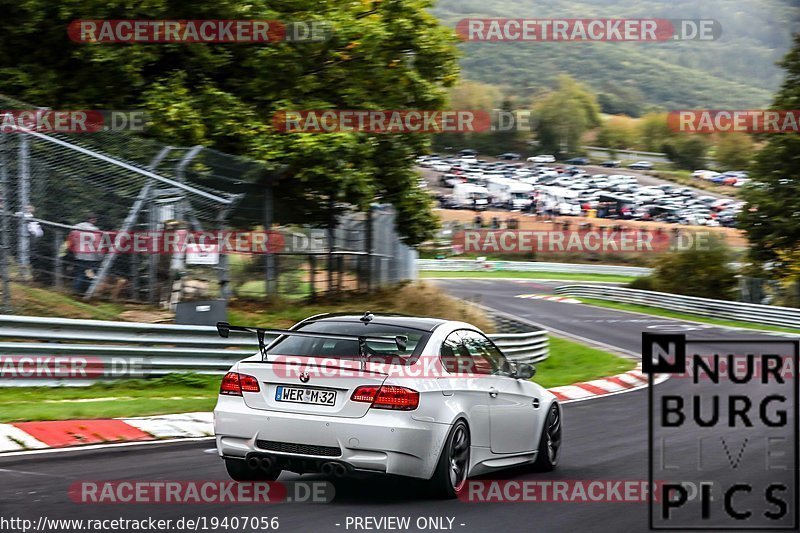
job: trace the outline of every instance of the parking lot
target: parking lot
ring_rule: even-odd
[[[444,209],[485,209],[527,212],[544,217],[565,216],[578,216],[637,221],[648,221],[710,227],[735,227],[737,217],[743,203],[731,197],[683,186],[627,168],[611,168],[594,165],[551,162],[484,160],[469,155],[465,156],[422,156],[417,161],[428,188]]]

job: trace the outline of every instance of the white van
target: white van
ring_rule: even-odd
[[[524,209],[530,206],[532,201],[530,195],[534,189],[532,185],[508,178],[498,177],[490,177],[487,183],[487,188],[493,202],[497,204],[505,205],[512,209]]]
[[[484,209],[488,207],[490,195],[486,187],[476,185],[468,183],[458,183],[454,185],[452,198],[454,207],[458,208],[469,209],[475,208]]]
[[[564,215],[576,216],[581,214],[579,199],[580,191],[572,190],[563,187],[551,186],[539,187],[539,201],[541,202],[554,204],[557,214]]]

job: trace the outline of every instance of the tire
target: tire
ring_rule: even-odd
[[[453,499],[465,490],[470,458],[470,436],[468,426],[464,420],[457,420],[451,429],[444,443],[436,468],[432,477],[429,481],[429,486],[435,497],[443,499]]]
[[[537,459],[532,466],[535,471],[542,472],[548,472],[553,470],[557,467],[560,455],[561,442],[562,438],[562,422],[560,406],[553,401],[549,409],[538,447]]]
[[[261,470],[255,470],[249,467],[245,461],[240,459],[233,459],[225,458],[225,467],[230,478],[236,481],[273,481],[277,479],[281,473],[281,469],[273,469],[268,472]]]

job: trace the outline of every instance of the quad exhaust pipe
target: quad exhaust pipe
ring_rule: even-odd
[[[254,470],[261,470],[265,472],[269,472],[273,470],[274,464],[273,460],[269,457],[264,457],[252,456],[247,459],[247,463],[250,468]]]
[[[276,463],[276,458],[265,455],[251,455],[246,459],[246,463],[249,468],[255,471],[271,472],[277,467],[281,468],[292,469],[291,466],[298,466],[294,463],[284,464],[280,464]],[[341,478],[346,476],[349,471],[348,466],[343,463],[334,461],[324,461],[324,462],[302,468],[301,472],[318,471],[326,476]]]
[[[321,473],[328,476],[343,477],[347,474],[347,468],[343,464],[335,462],[330,461],[322,464],[320,468]]]

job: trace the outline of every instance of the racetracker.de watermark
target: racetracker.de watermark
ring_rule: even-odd
[[[144,358],[130,357],[108,357],[104,358],[89,356],[57,355],[0,355],[0,380],[5,379],[72,379],[76,380],[127,377],[143,377],[145,373],[146,362]]]
[[[660,253],[672,250],[707,249],[712,238],[709,232],[681,233],[675,236],[663,231],[643,230],[627,230],[613,231],[591,230],[465,230],[454,233],[452,243],[453,250],[463,253],[654,253]]]
[[[718,39],[722,33],[721,23],[712,19],[657,19],[653,18],[637,19],[589,18],[579,19],[526,19],[504,18],[467,18],[459,21],[456,26],[456,32],[465,41],[504,42],[658,42],[682,40],[712,41]]]
[[[353,340],[351,353],[333,357],[324,357],[270,354],[267,359],[272,365],[272,370],[278,377],[291,380],[299,379],[303,383],[315,382],[320,379],[371,378],[378,374],[384,374],[390,379],[429,379],[455,377],[462,378],[496,378],[496,370],[471,358],[433,354],[423,354],[414,359],[411,349],[404,355],[366,355],[362,364],[362,356],[358,354],[358,344]],[[424,387],[429,386],[428,390],[440,390],[437,381],[431,383],[416,385]],[[394,342],[387,337],[387,343]],[[513,363],[509,370],[514,368]]]
[[[122,481],[93,481],[86,480],[73,483],[68,490],[69,499],[75,503],[88,504],[260,504],[291,502],[300,503],[329,503],[335,495],[334,485],[325,481],[257,482],[243,482],[212,480],[144,480]]]
[[[0,110],[0,133],[26,133],[30,132],[45,133],[97,133],[109,131],[131,131],[140,132],[145,130],[148,122],[146,112],[139,110],[64,110],[30,109],[28,110]]]
[[[771,133],[800,133],[800,110],[676,110],[669,113],[667,120],[669,128],[675,132],[690,133],[748,133],[752,134]]]
[[[80,43],[249,43],[302,42],[325,42],[331,36],[331,24],[325,21],[297,21],[287,22],[272,20],[139,20],[75,20],[68,25],[67,32],[70,39]]]
[[[364,133],[469,133],[484,132],[493,130],[492,114],[488,111],[480,110],[282,110],[273,114],[272,125],[278,131],[284,133],[335,133],[339,132]]]
[[[602,503],[643,503],[647,501],[650,490],[648,482],[641,480],[467,480],[465,489],[459,494],[459,499],[473,503],[504,502]]]
[[[73,230],[69,236],[69,247],[74,253],[95,254],[154,254],[161,255],[210,254],[235,254],[256,255],[277,253],[302,252],[308,253],[326,250],[326,236],[322,231],[305,234],[274,231],[190,231],[184,230],[162,231],[99,231]]]

